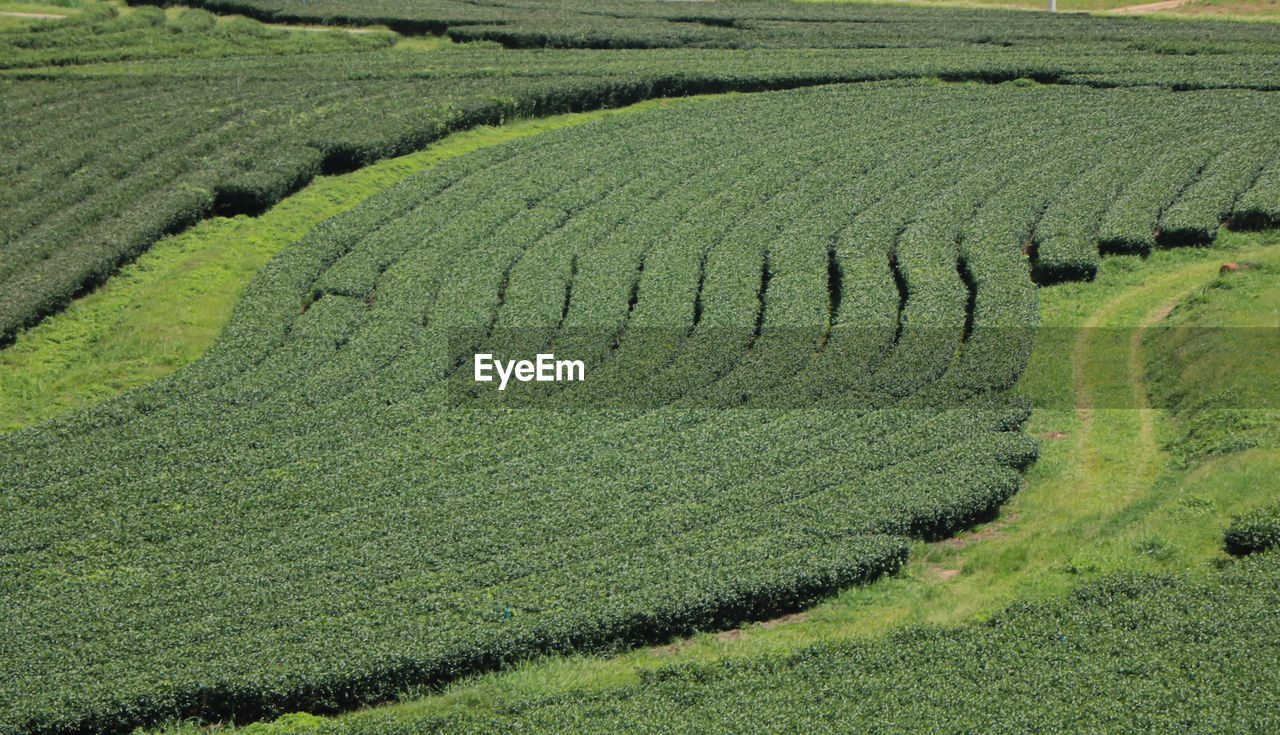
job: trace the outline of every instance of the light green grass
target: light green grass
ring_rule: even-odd
[[[19,336],[14,344],[0,351],[0,432],[27,426],[99,400],[168,373],[198,357],[219,333],[249,279],[271,256],[319,222],[357,204],[382,189],[443,160],[482,147],[627,111],[682,102],[678,100],[653,100],[617,110],[562,115],[495,127],[482,127],[453,135],[420,152],[384,161],[346,175],[322,177],[259,217],[212,218],[177,236],[165,238],[93,292]]]
[[[69,0],[63,3],[51,2],[27,2],[20,0],[0,0],[0,12],[22,12],[35,13],[58,14],[64,15],[73,13],[85,4],[79,0]]]
[[[1170,314],[1166,322],[1169,328],[1151,334],[1146,347],[1170,357],[1149,367],[1148,374],[1157,402],[1175,407],[1177,420],[1161,438],[1174,459],[1190,465],[1209,457],[1253,447],[1280,448],[1280,409],[1276,388],[1280,383],[1280,287],[1280,264],[1265,260],[1241,259],[1235,271],[1223,271]]]
[[[36,13],[62,15],[66,15],[77,12],[76,8],[45,3],[17,2],[13,0],[0,0],[0,13]],[[0,31],[23,27],[33,23],[42,22],[47,19],[0,15]]]

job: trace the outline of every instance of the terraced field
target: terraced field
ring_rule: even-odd
[[[141,7],[125,17],[103,10],[0,34],[0,122],[9,133],[0,141],[0,345],[104,280],[159,239],[212,215],[257,214],[322,173],[342,172],[421,148],[455,130],[517,118],[616,106],[649,98],[715,92],[776,90],[832,83],[935,77],[948,80],[1003,81],[1024,78],[1053,83],[1101,87],[1155,86],[1178,90],[1228,88],[1276,90],[1280,71],[1280,39],[1268,24],[1169,24],[1144,20],[1046,19],[1020,13],[861,8],[869,19],[851,24],[858,34],[872,33],[858,51],[823,47],[832,22],[810,23],[782,49],[659,48],[612,51],[568,50],[517,51],[474,46],[452,47],[429,55],[386,49],[387,34],[310,34],[271,29],[248,19],[184,21],[193,10],[170,19]],[[1050,256],[1049,265],[1075,268],[1084,256]],[[566,29],[575,21],[567,15],[554,21]],[[723,4],[736,12],[754,4]],[[308,12],[331,6],[312,2]]]
[[[1040,46],[1068,43],[1114,44],[1129,48],[1156,45],[1177,53],[1190,48],[1242,51],[1248,43],[1251,50],[1275,53],[1273,32],[1264,25],[1191,22],[1171,26],[1133,18],[1099,18],[1076,12],[1048,18],[1036,13],[964,8],[948,9],[886,5],[744,2],[690,3],[647,0],[255,0],[198,0],[192,3],[218,12],[241,13],[264,21],[344,25],[383,25],[402,32],[445,34],[457,41],[492,41],[510,48],[654,49],[659,48],[827,48],[860,49],[958,47],[977,45]]]
[[[631,729],[668,733],[749,732],[763,726],[773,731],[840,732],[853,723],[871,722],[894,731],[1018,733],[1045,727],[1066,731],[1169,731],[1190,727],[1227,731],[1266,732],[1278,727],[1276,623],[1271,611],[1280,599],[1275,583],[1280,556],[1273,552],[1203,578],[1126,575],[1086,584],[1065,600],[1014,606],[983,622],[952,628],[913,628],[877,639],[840,641],[804,648],[792,654],[712,665],[673,666],[643,675],[638,683],[617,689],[511,702],[501,713],[467,716],[390,718],[370,711],[341,722],[298,718],[296,727],[276,731],[313,735],[421,733],[565,732],[605,733]]]
[[[1195,92],[894,83],[750,95],[645,112],[495,146],[439,166],[322,225],[260,271],[221,341],[191,368],[88,412],[0,438],[4,620],[0,646],[5,726],[11,730],[116,728],[180,714],[250,718],[288,709],[345,707],[543,651],[616,646],[794,609],[829,591],[896,569],[906,554],[901,535],[937,537],[987,515],[1014,492],[1035,444],[1017,430],[1026,410],[1003,393],[1020,373],[1036,318],[1032,257],[1061,252],[1087,270],[1102,234],[1146,242],[1162,216],[1198,224],[1274,202],[1271,94],[1246,91]],[[591,379],[555,393],[558,409],[469,405],[453,384],[460,347],[548,348],[586,360]],[[1085,192],[1068,184],[1118,158],[1134,159],[1124,187],[1143,193],[1108,206],[1115,182]],[[599,398],[642,370],[655,371],[642,398],[599,409]],[[1150,178],[1182,162],[1180,177]],[[1068,194],[1080,220],[1061,216]],[[1169,138],[1194,143],[1165,154]]]
[[[0,733],[122,732],[176,718],[246,722],[293,711],[339,712],[547,653],[616,650],[793,611],[901,568],[914,541],[941,539],[994,515],[1019,489],[1038,444],[1022,430],[1031,402],[1013,392],[1037,336],[1037,286],[1095,277],[1102,256],[1213,242],[1221,229],[1280,222],[1279,34],[1269,26],[1188,25],[973,11],[735,3],[700,10],[668,3],[375,3],[205,0],[201,5],[273,21],[372,23],[487,45],[415,53],[390,34],[292,36],[249,19],[97,6],[73,18],[0,33],[0,343],[10,341],[164,237],[210,215],[257,215],[322,173],[346,172],[474,125],[695,92],[751,92],[648,109],[480,148],[414,175],[315,227],[259,270],[218,342],[189,367],[91,408],[0,437]],[[936,638],[917,632],[877,647],[848,646],[713,676],[710,690],[748,692],[784,724],[851,716],[849,707],[796,711],[760,695],[865,658],[884,671],[946,651],[999,649],[1010,661],[1060,623],[1086,638],[1111,603],[1159,644],[1182,624],[1168,613],[1183,608],[1196,626],[1183,658],[1202,658],[1204,638],[1225,637],[1236,652],[1256,649],[1271,629],[1221,623],[1224,609],[1255,616],[1273,602],[1274,558],[1266,556],[1213,591],[1186,582],[1128,581],[1082,593],[1085,602],[1011,614],[1013,637],[979,627]],[[525,727],[613,728],[668,719],[664,701],[638,699],[641,713],[607,702],[527,702]],[[497,387],[472,380],[476,353],[515,359],[548,352],[583,364],[582,381]],[[1003,680],[1010,708],[1052,682],[1055,663],[1110,667],[1125,634],[1113,631],[1038,662],[1030,684]],[[1267,672],[1233,665],[1204,670],[1233,682],[1232,707],[1272,683]],[[857,717],[879,721],[887,681],[873,673],[837,679],[844,692],[877,691]],[[1240,546],[1265,546],[1275,526],[1267,513],[1239,526]],[[981,682],[970,657],[913,680],[921,692],[947,673]],[[1120,696],[1076,721],[1104,728],[1132,703]],[[667,725],[731,729],[743,709]],[[465,719],[388,726],[491,729],[494,721]],[[925,728],[949,718],[923,705],[900,723]],[[697,671],[669,675],[677,692],[698,691]],[[1274,724],[1274,702],[1260,698],[1259,730]],[[1181,686],[1197,676],[1158,678],[1149,660],[1152,686]]]

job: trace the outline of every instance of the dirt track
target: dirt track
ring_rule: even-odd
[[[1192,0],[1165,0],[1158,2],[1120,7],[1114,9],[1108,12],[1121,13],[1130,13],[1147,12],[1172,9],[1186,4]]]
[[[0,12],[0,16],[27,18],[56,19],[68,17],[64,14],[34,13],[30,12]]]

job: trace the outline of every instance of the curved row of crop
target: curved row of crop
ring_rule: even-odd
[[[218,344],[189,369],[94,409],[0,439],[0,681],[1,723],[11,732],[114,731],[172,716],[256,718],[287,710],[346,708],[541,652],[614,647],[803,606],[819,595],[896,568],[906,551],[900,536],[940,537],[990,514],[1015,491],[1035,445],[1018,431],[1027,410],[1003,392],[1022,372],[1036,320],[1030,244],[1076,178],[1114,156],[1161,160],[1168,140],[1200,128],[1221,152],[1254,140],[1279,103],[1268,93],[913,84],[834,86],[678,106],[495,146],[438,166],[321,225],[262,269]],[[588,364],[588,381],[504,400],[459,389],[472,351],[517,353],[548,349]],[[1194,182],[1151,191],[1162,209],[1213,214],[1225,196],[1245,201],[1263,178],[1222,174],[1215,198]],[[1106,118],[1130,132],[1122,138],[1095,121]]]
[[[642,673],[639,682],[620,689],[575,691],[552,697],[507,700],[500,714],[429,715],[370,712],[350,719],[316,722],[305,731],[326,734],[359,733],[610,732],[632,729],[678,733],[733,732],[755,729],[760,722],[785,731],[844,730],[867,722],[896,731],[1016,733],[1040,729],[1071,731],[1273,730],[1280,725],[1280,664],[1276,615],[1280,554],[1272,550],[1199,578],[1183,575],[1115,575],[1085,585],[1064,599],[1012,606],[983,621],[953,628],[912,627],[885,636],[820,644],[790,654],[706,665],[689,664]]]
[[[694,6],[659,1],[611,0],[360,0],[195,0],[192,4],[215,12],[243,14],[266,22],[345,25],[383,25],[405,34],[446,34],[457,41],[492,41],[514,49],[572,48],[603,49],[715,48],[828,48],[865,49],[982,46],[1040,46],[1076,42],[1172,53],[1251,51],[1277,52],[1274,33],[1250,23],[1187,22],[1174,26],[1144,18],[1106,18],[1077,13],[1048,18],[1026,11],[835,4],[817,6],[765,1]],[[163,0],[144,0],[155,5]]]
[[[528,52],[467,48],[423,54],[366,50],[379,44],[339,38],[303,43],[292,33],[279,38],[214,30],[176,31],[137,15],[94,23],[69,18],[72,30],[52,26],[0,34],[0,42],[36,55],[7,58],[18,67],[0,79],[4,99],[0,122],[14,133],[0,143],[0,344],[94,286],[160,238],[207,216],[260,212],[322,172],[347,171],[381,158],[417,150],[451,131],[526,116],[620,105],[653,97],[712,92],[772,90],[833,83],[928,77],[996,82],[1018,78],[1091,86],[1151,85],[1177,89],[1233,87],[1275,89],[1277,54],[1218,53],[1193,57],[1135,51],[1092,26],[1053,25],[1027,14],[975,15],[971,22],[998,23],[1019,38],[1037,27],[1063,45],[1050,51],[1032,46],[968,42],[940,47],[928,40],[941,32],[935,12],[908,11],[894,22],[858,22],[858,27],[886,38],[915,38],[905,49],[716,51],[707,49],[598,52]],[[1048,277],[1087,274],[1091,264],[1077,237],[1046,245]],[[1171,221],[1170,241],[1204,236],[1206,221]],[[1183,26],[1145,23],[1143,32],[1173,42],[1185,37]],[[126,45],[134,62],[115,66],[93,48]],[[801,30],[796,42],[818,43],[830,24]],[[1245,30],[1266,44],[1270,30],[1254,23]],[[1273,214],[1262,200],[1252,221]],[[1259,180],[1274,188],[1274,171]],[[187,58],[168,58],[180,47]]]

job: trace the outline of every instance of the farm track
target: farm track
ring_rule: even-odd
[[[1142,343],[1148,330],[1163,321],[1175,306],[1217,274],[1220,262],[1216,260],[1191,265],[1121,293],[1092,313],[1082,324],[1071,358],[1081,432],[1077,464],[1083,469],[1080,492],[1124,505],[1144,492],[1168,464],[1157,441],[1157,417],[1160,411],[1150,406],[1144,375]],[[1122,361],[1098,342],[1116,336],[1122,330],[1129,330]],[[1222,252],[1221,262],[1260,256],[1259,251]],[[1107,433],[1120,433],[1137,438],[1133,445],[1118,445],[1105,439]],[[1107,405],[1111,400],[1126,408],[1097,408],[1097,404]],[[1272,258],[1277,252],[1273,249],[1262,253]]]
[[[3,11],[0,16],[23,18],[48,19],[58,19],[68,17],[64,14],[41,13],[25,12]]]
[[[1118,7],[1105,12],[1117,13],[1121,14],[1130,13],[1152,12],[1177,8],[1191,2],[1191,0],[1163,0],[1160,2],[1148,3],[1135,5]]]

